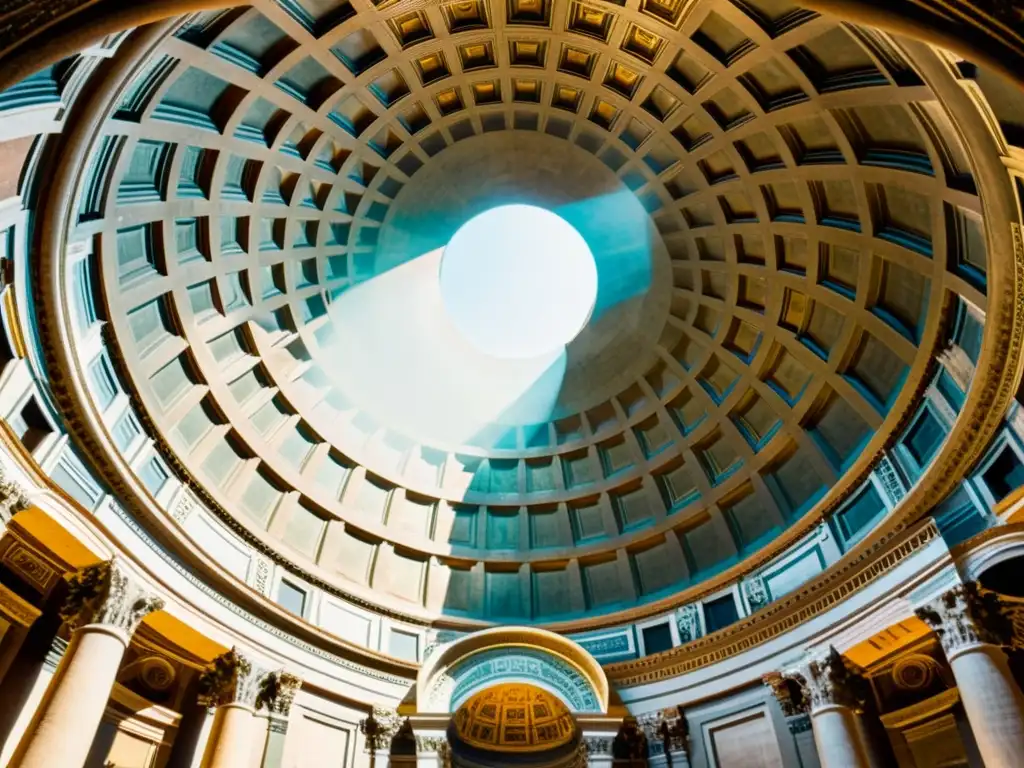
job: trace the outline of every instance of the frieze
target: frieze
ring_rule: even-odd
[[[768,591],[763,578],[760,576],[754,576],[742,582],[742,587],[751,613],[759,610],[770,602]]]
[[[714,663],[757,646],[834,607],[855,593],[861,590],[940,536],[934,520],[928,519],[896,545],[879,555],[876,550],[870,549],[845,564],[771,604],[758,613],[713,634],[662,653],[627,662],[611,664],[604,667],[609,679],[622,688],[672,678]]]
[[[184,526],[188,520],[198,507],[198,503],[187,487],[182,486],[177,497],[173,508],[172,517],[179,525]]]

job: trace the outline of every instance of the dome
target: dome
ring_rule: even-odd
[[[107,323],[99,356],[79,345],[71,355],[89,371],[89,407],[99,414],[111,387],[131,397],[131,424],[103,424],[105,451],[126,470],[131,461],[115,435],[135,427],[154,443],[156,457],[221,521],[311,583],[418,620],[441,615],[476,621],[557,622],[666,604],[682,593],[708,590],[764,563],[808,532],[864,483],[883,449],[912,417],[934,375],[934,356],[963,326],[968,307],[982,307],[988,264],[972,177],[942,89],[953,85],[922,74],[877,33],[781,5],[603,7],[466,3],[435,12],[403,6],[327,11],[325,27],[304,13],[256,8],[193,14],[136,61],[116,107],[100,126],[79,184],[71,239],[91,254],[72,277],[83,320],[68,318],[68,333],[81,338],[93,316]],[[530,308],[456,325],[445,307],[442,255],[472,221],[486,250],[488,212],[529,205],[559,217],[586,243],[596,269],[596,294],[568,334],[539,355],[497,357],[482,347],[506,329],[553,328],[541,311],[567,306],[567,288],[496,282]]]
[[[874,764],[931,764],[928,751],[1007,765],[1024,745],[1013,635],[1024,486],[1024,153],[1022,17],[1013,4],[943,8],[838,0],[257,0],[241,6],[180,0],[120,6],[13,0],[0,35],[0,682],[14,704],[0,708],[0,766],[130,764],[227,768],[261,765],[364,767],[389,751],[389,764],[551,764],[743,765],[868,765],[866,741],[882,743]],[[88,672],[92,700],[56,695]],[[990,699],[978,700],[975,674],[992,683]],[[74,698],[81,723],[56,711]]]

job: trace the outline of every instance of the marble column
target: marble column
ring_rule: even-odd
[[[861,690],[862,680],[834,648],[826,654],[809,660],[777,677],[782,681],[791,680],[796,684],[796,689],[785,683],[767,679],[788,716],[800,710],[808,712],[819,760],[823,768],[871,768],[867,749],[861,737],[857,719],[862,699]],[[783,703],[782,690],[789,703]]]
[[[236,648],[215,659],[200,679],[200,704],[216,708],[213,725],[202,763],[203,768],[249,768],[253,758],[252,747],[258,736],[255,712],[262,701],[271,672],[255,663]]]
[[[1012,625],[1002,611],[996,593],[984,591],[973,584],[962,584],[952,589],[930,603],[917,609],[916,614],[936,632],[955,678],[962,704],[985,765],[992,768],[1019,764],[1024,754],[1024,698],[1009,669],[1006,656],[1001,646],[1009,643],[1012,635]]]
[[[260,768],[279,768],[283,765],[285,741],[288,729],[291,705],[302,683],[301,679],[294,675],[284,672],[278,672],[271,676],[268,687],[268,726],[266,743]]]
[[[137,626],[146,615],[163,607],[163,601],[154,595],[115,559],[85,569],[69,580],[68,599],[60,614],[73,631],[70,645],[10,763],[8,768],[82,768],[103,715],[125,651]]]

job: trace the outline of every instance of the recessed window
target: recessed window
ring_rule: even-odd
[[[647,655],[662,652],[672,648],[672,641],[671,632],[668,622],[643,628],[643,632],[644,648]]]
[[[415,634],[393,629],[390,634],[389,639],[389,647],[388,652],[395,657],[411,661],[417,661],[419,650],[419,636]]]
[[[1008,447],[1004,447],[1000,454],[983,473],[983,479],[989,490],[995,502],[999,502],[1017,488],[1024,485],[1024,466],[1014,451]]]
[[[299,616],[303,616],[305,608],[307,595],[306,591],[283,579],[279,584],[277,598],[277,603],[290,612]]]
[[[735,623],[739,618],[735,600],[731,593],[704,603],[705,621],[707,633],[713,632]]]

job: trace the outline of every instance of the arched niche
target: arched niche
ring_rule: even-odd
[[[512,627],[486,630],[463,637],[435,649],[423,665],[417,679],[416,707],[419,714],[454,712],[475,694],[497,685],[509,683],[525,683],[547,691],[560,699],[573,714],[607,714],[609,704],[609,689],[607,679],[601,667],[582,647],[565,637],[537,628]]]

